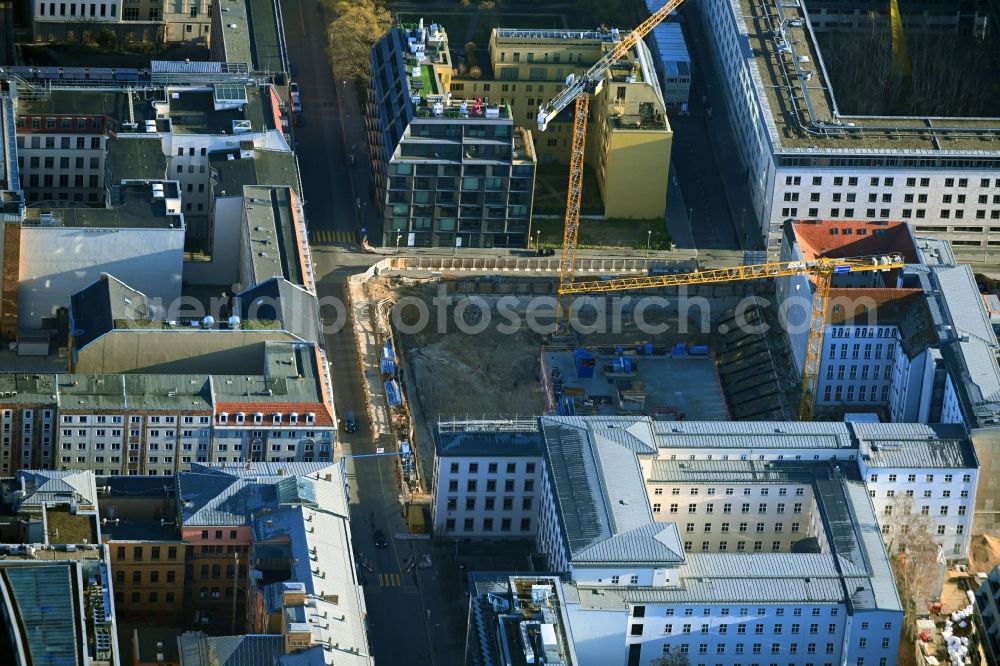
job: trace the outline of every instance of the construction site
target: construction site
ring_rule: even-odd
[[[640,414],[668,420],[795,419],[800,383],[788,359],[787,342],[769,299],[752,300],[753,295],[767,296],[772,289],[769,283],[714,285],[686,289],[666,288],[647,295],[662,299],[665,307],[646,307],[639,326],[634,307],[622,306],[620,316],[610,316],[592,333],[575,332],[561,339],[547,331],[554,319],[537,305],[557,292],[552,278],[498,277],[422,281],[379,277],[366,282],[370,299],[408,305],[400,308],[391,333],[399,350],[403,388],[419,423],[432,423],[440,419],[534,416],[545,413],[580,414]],[[416,331],[418,312],[413,299],[419,299],[433,315]],[[614,311],[613,297],[603,297],[608,314]],[[499,303],[506,296],[506,317],[499,316]],[[482,330],[455,326],[456,319]],[[735,308],[742,301],[742,310],[738,326]],[[439,320],[451,324],[442,331]]]

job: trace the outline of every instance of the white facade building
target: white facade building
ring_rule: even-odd
[[[971,440],[962,425],[872,424],[852,424],[852,429],[860,444],[859,470],[865,479],[886,544],[890,549],[897,530],[910,523],[899,514],[909,513],[925,523],[928,531],[940,548],[943,557],[950,559],[968,558],[979,471],[979,466]]]
[[[437,489],[431,509],[434,534],[459,538],[532,538],[538,530],[539,491],[543,465],[540,434],[536,420],[505,422],[458,421],[438,423],[435,435],[436,453],[434,469],[433,487]]]
[[[856,453],[846,424],[662,423],[627,417],[541,417],[544,457],[538,548],[549,556],[551,569],[568,575],[559,599],[568,617],[568,635],[575,646],[575,664],[601,666],[614,663],[649,665],[665,655],[682,654],[692,663],[880,664],[895,663],[903,614],[868,493],[857,471]],[[737,549],[739,515],[765,547]],[[656,502],[684,496],[683,520],[655,509]],[[687,521],[697,522],[698,540],[684,543]],[[691,426],[688,448],[670,439]],[[772,443],[767,435],[782,426],[794,426]],[[486,614],[474,604],[474,620],[482,625]],[[724,503],[732,498],[733,523],[729,524]],[[731,547],[721,545],[731,531]]]
[[[952,241],[960,259],[996,266],[1000,253],[1000,151],[983,149],[982,137],[1000,135],[1000,117],[977,121],[955,118],[928,120],[928,126],[947,128],[931,132],[912,129],[913,123],[899,123],[894,117],[854,117],[840,113],[827,78],[824,62],[807,23],[811,20],[804,6],[767,1],[757,10],[748,14],[737,0],[709,0],[695,4],[711,41],[732,130],[736,138],[736,156],[744,172],[762,237],[773,257],[779,254],[781,226],[786,219],[841,219],[904,220],[917,232]]]

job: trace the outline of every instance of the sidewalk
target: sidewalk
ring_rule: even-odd
[[[391,434],[391,425],[380,368],[381,346],[371,318],[371,307],[364,292],[363,286],[351,285],[350,291],[356,339],[362,361],[362,368],[366,389],[366,404],[372,426],[372,437],[375,441],[387,434]]]
[[[356,230],[366,229],[369,242],[376,245],[381,243],[381,225],[370,189],[373,184],[373,176],[368,148],[363,114],[356,86],[352,81],[340,79],[337,83],[338,108],[345,149],[349,159],[353,156],[353,165],[347,166],[354,200],[362,202],[360,208],[356,208],[357,213]]]
[[[732,125],[733,109],[727,105],[721,88],[723,84],[711,54],[711,47],[702,26],[700,17],[693,14],[697,10],[691,9],[685,16],[683,21],[684,35],[695,56],[692,60],[695,75],[689,107],[693,116],[697,115],[706,122],[710,142],[720,175],[724,181],[725,197],[743,248],[750,244],[754,250],[762,247],[761,235],[749,189],[739,165],[739,160],[725,157],[736,154]],[[706,117],[701,100],[702,95],[706,96],[713,113],[711,118]]]

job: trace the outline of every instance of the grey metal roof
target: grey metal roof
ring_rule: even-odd
[[[70,327],[74,340],[74,348],[78,350],[84,348],[95,340],[114,329],[116,320],[147,320],[153,318],[145,295],[105,272],[94,282],[71,296],[70,311]]]
[[[123,133],[108,139],[107,145],[106,168],[109,175],[108,180],[111,185],[118,185],[124,180],[165,180],[168,163],[159,135],[150,136],[141,134]]]
[[[742,484],[772,484],[794,482],[810,485],[817,475],[826,475],[830,472],[827,463],[818,463],[798,461],[712,460],[680,460],[656,459],[651,462],[648,481],[655,483],[660,482]]]
[[[67,503],[74,502],[85,505],[96,505],[97,493],[94,474],[90,471],[56,470],[22,470],[17,473],[17,477],[26,495],[17,503],[22,507],[38,506],[45,503]]]
[[[685,565],[680,570],[680,579],[707,577],[716,578],[771,578],[784,576],[791,577],[829,577],[839,579],[841,572],[857,575],[867,575],[866,569],[857,566],[847,560],[839,559],[832,554],[820,553],[767,553],[763,552],[741,553],[723,553],[692,553],[688,555]]]
[[[669,534],[663,533],[660,544],[665,549],[648,542],[651,533],[639,532],[616,539],[611,538],[643,528],[648,529],[653,520],[638,461],[632,449],[596,432],[620,429],[621,421],[603,418],[583,419],[572,417],[542,417],[541,424],[544,435],[548,465],[564,533],[572,560],[579,554],[586,559],[623,562],[638,558],[642,561],[654,550],[671,550],[675,546]],[[593,548],[604,541],[609,542],[600,548]],[[629,435],[623,439],[631,441],[635,438]],[[677,548],[673,552],[678,555],[682,549]]]
[[[439,457],[458,456],[500,455],[513,457],[524,456],[542,456],[542,436],[536,425],[533,430],[487,430],[483,428],[472,429],[448,427],[444,424],[439,424],[434,431],[436,452]],[[506,423],[497,422],[497,428],[502,428]]]
[[[660,603],[758,604],[811,603],[839,603],[844,601],[844,587],[839,579],[810,577],[804,578],[790,578],[777,573],[773,577],[748,579],[734,578],[695,578],[683,580],[681,586],[676,588],[589,586],[579,585],[575,587],[581,607],[591,609],[624,610],[630,605]],[[574,589],[570,584],[563,589]]]
[[[939,265],[907,266],[901,278],[904,286],[918,286],[928,294],[927,305],[937,330],[939,346],[958,396],[964,419],[970,428],[1000,424],[1000,372],[995,353],[997,341],[971,269],[968,265]]]
[[[240,293],[237,297],[237,311],[244,322],[260,321],[265,322],[280,321],[283,329],[305,342],[320,342],[322,338],[320,329],[319,306],[315,295],[283,278],[278,277],[270,279]]]
[[[285,480],[298,476],[339,474],[339,468],[334,468],[328,463],[271,463],[256,462],[236,465],[214,466],[192,464],[191,471],[177,473],[177,486],[183,525],[244,525],[250,523],[250,513],[267,506],[275,507],[283,501],[290,502],[295,499]],[[286,482],[284,500],[280,492],[280,483]],[[296,482],[295,495],[299,492]]]
[[[574,566],[581,564],[616,564],[624,561],[634,563],[640,562],[662,564],[684,562],[684,553],[676,523],[650,523],[626,532],[618,533],[574,554],[572,559]]]
[[[727,421],[686,421],[676,422],[656,421],[651,423],[656,443],[661,448],[790,448],[794,449],[817,448],[853,448],[846,425],[839,422]]]
[[[860,444],[861,452],[868,467],[907,468],[954,468],[975,469],[979,466],[974,447],[963,426],[957,424],[857,423],[851,426]]]

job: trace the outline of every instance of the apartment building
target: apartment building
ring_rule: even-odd
[[[504,430],[498,431],[496,422],[459,421],[438,423],[435,434],[436,455],[434,468],[433,487],[441,489],[431,506],[433,532],[438,535],[485,538],[522,538],[535,535],[538,518],[538,491],[543,467],[541,435],[536,420],[509,422]]]
[[[659,77],[652,54],[642,41],[606,76],[604,93],[596,95],[591,102],[585,161],[594,172],[604,205],[604,215],[609,218],[656,218],[664,215],[672,138]],[[478,51],[466,53],[460,61],[450,89],[455,95],[509,105],[516,126],[534,130],[539,108],[563,90],[568,75],[581,75],[601,57],[621,35],[616,31],[540,30],[496,29],[491,34],[488,55]],[[568,110],[534,137],[539,165],[568,165],[572,134],[572,110]]]
[[[177,476],[177,516],[184,542],[189,548],[190,576],[185,585],[188,608],[196,608],[207,624],[232,630],[230,622],[237,622],[235,633],[279,635],[277,654],[299,653],[304,663],[326,663],[325,653],[336,648],[339,660],[346,664],[371,664],[365,622],[366,609],[363,593],[356,579],[348,509],[339,468],[328,463],[256,464],[230,466],[197,466]],[[186,663],[184,641],[181,641],[182,665]],[[234,595],[237,603],[235,617],[232,612]]]
[[[182,626],[190,622],[184,596],[187,550],[174,519],[176,500],[173,480],[157,476],[112,476],[100,479],[99,504],[102,526],[102,536],[110,554],[112,570],[118,590],[115,595],[116,616],[120,622],[139,625]]]
[[[902,610],[872,504],[858,468],[858,449],[847,424],[817,424],[657,422],[629,417],[542,417],[539,422],[544,456],[536,546],[549,557],[550,569],[564,576],[558,599],[565,609],[569,639],[576,644],[574,664],[652,663],[666,655],[683,654],[693,663],[740,663],[744,660],[770,659],[792,664],[893,663],[898,651]],[[489,613],[473,608],[473,622],[486,623]],[[487,652],[494,647],[473,639],[473,645]]]
[[[375,202],[385,222],[381,241],[385,246],[418,247],[527,247],[535,180],[536,156],[531,132],[517,127],[511,106],[502,101],[487,102],[453,89],[451,83],[452,69],[446,32],[437,23],[425,28],[421,25],[393,27],[372,49],[371,72],[366,123],[375,172]]]
[[[994,663],[1000,654],[1000,627],[998,627],[998,618],[1000,618],[1000,567],[994,567],[988,574],[986,580],[981,580],[978,588],[975,592],[975,602],[978,613],[976,619],[982,623],[982,629],[986,639],[982,641],[983,648]]]
[[[34,42],[52,41],[87,42],[97,40],[103,30],[109,30],[115,39],[124,41],[163,42],[191,42],[208,44],[213,4],[211,0],[77,0],[69,1],[33,0],[32,17]]]
[[[713,0],[694,4],[709,36],[714,59],[723,77],[721,89],[731,112],[727,115],[736,139],[735,159],[739,162],[754,205],[751,213],[760,223],[760,237],[773,257],[779,256],[783,222],[788,219],[837,219],[904,220],[917,232],[953,242],[958,259],[988,266],[997,264],[996,248],[1000,246],[1000,196],[995,192],[1000,185],[1000,156],[990,145],[1000,131],[1000,119],[920,119],[922,128],[896,117],[854,116],[839,111],[820,48],[816,47],[811,3],[790,5],[766,0],[749,13],[737,0]]]
[[[169,475],[198,463],[234,463],[244,461],[307,462],[333,460],[337,429],[328,367],[323,352],[312,344],[292,342],[260,342],[221,359],[222,365],[247,371],[240,375],[173,372],[166,365],[160,373],[136,372],[111,374],[3,375],[0,403],[5,444],[0,466],[29,465],[43,469],[88,469],[99,475]],[[185,356],[185,363],[206,365],[205,356]],[[189,355],[197,343],[195,338],[187,338]],[[231,365],[240,360],[248,365]]]

